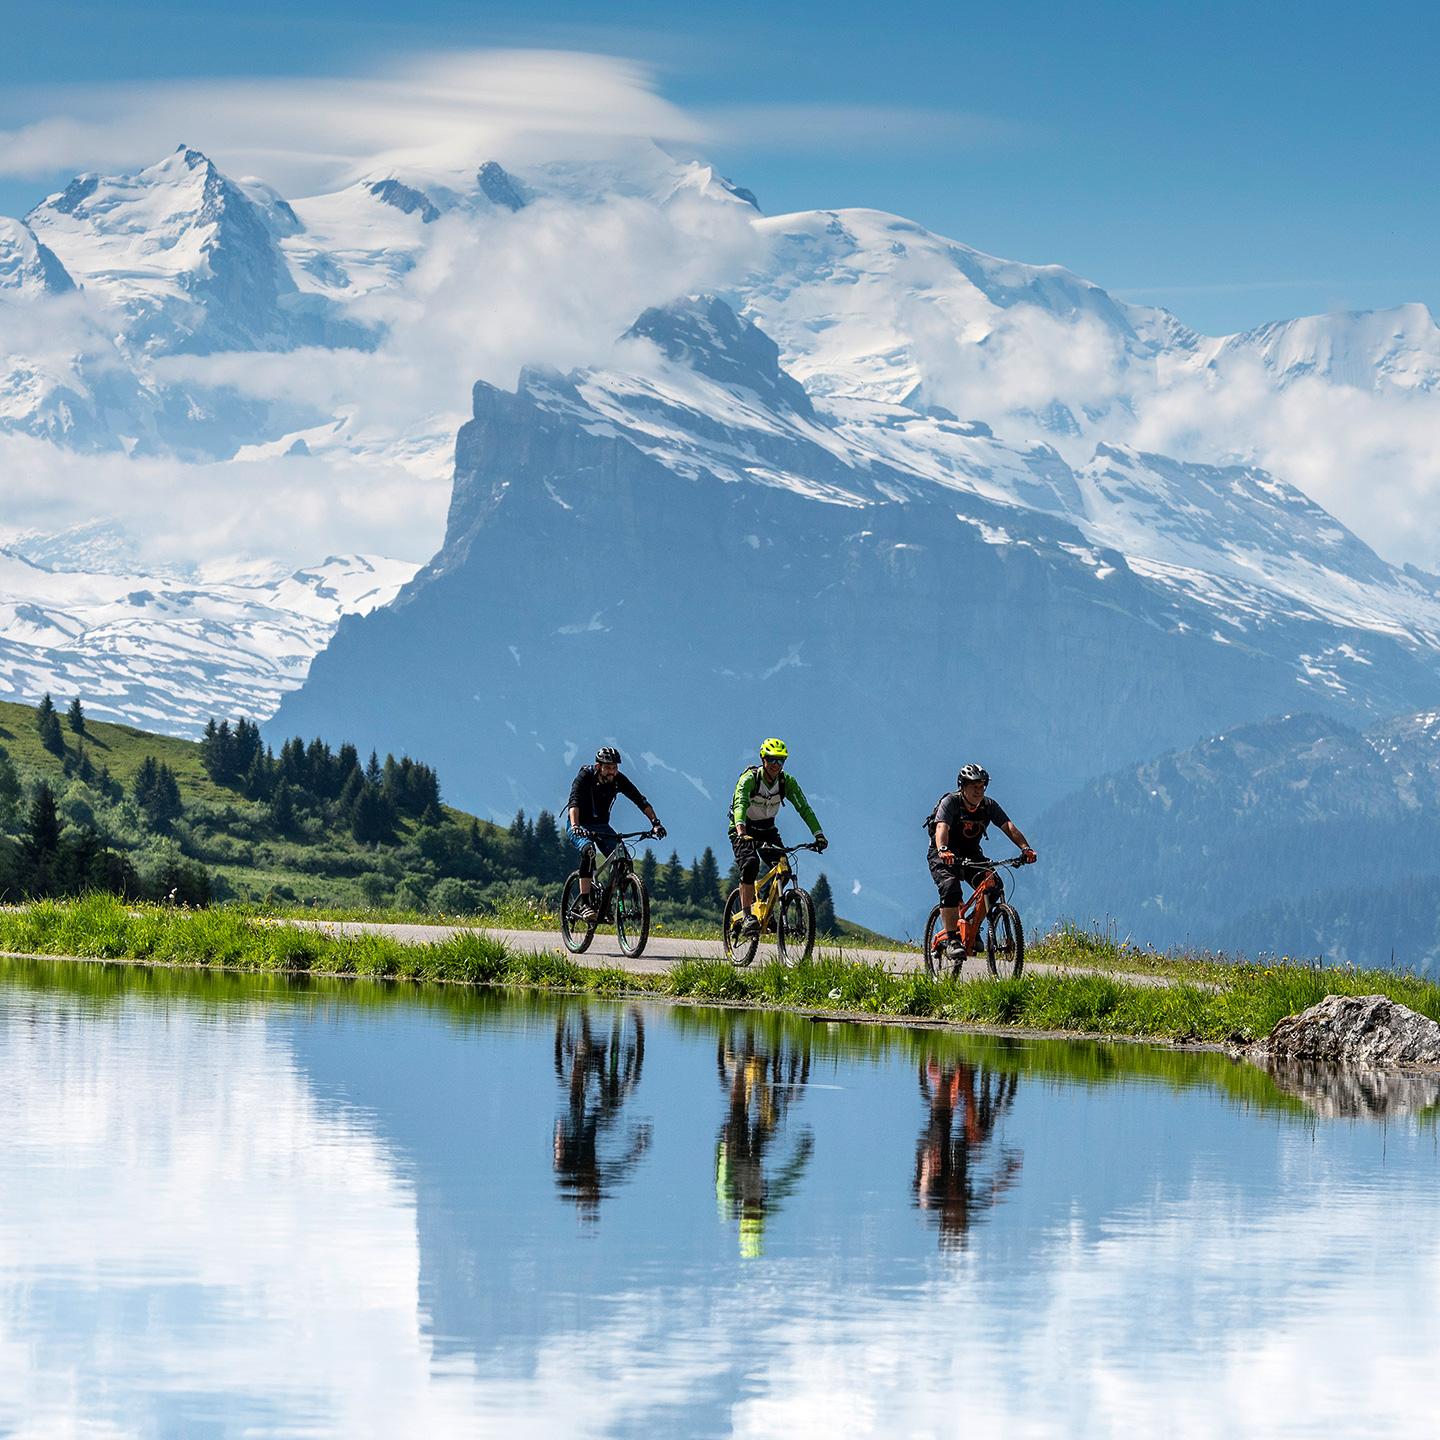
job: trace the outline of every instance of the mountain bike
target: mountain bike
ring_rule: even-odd
[[[1024,958],[1024,930],[1019,914],[1008,901],[1002,899],[989,904],[984,923],[986,960],[990,974],[999,978],[1015,978],[1022,973]],[[1026,862],[1018,856],[1008,860],[978,862],[962,860],[956,861],[962,873],[968,876],[979,874],[973,893],[960,909],[960,921],[973,920],[981,894],[988,895],[998,882],[995,871],[1001,868],[1017,868]],[[928,918],[923,936],[923,956],[927,973],[938,978],[945,973],[947,958],[936,951],[935,938],[941,915],[941,906],[935,905]],[[958,978],[964,960],[954,962],[951,973]]]
[[[596,912],[595,919],[582,919],[579,869],[570,874],[563,885],[560,908],[560,925],[563,942],[570,953],[581,954],[589,947],[598,924],[614,923],[621,950],[627,957],[634,958],[641,954],[648,940],[650,925],[650,901],[643,882],[634,868],[633,857],[626,842],[651,837],[654,832],[648,830],[618,835],[618,842],[609,856],[597,856],[589,899]]]
[[[810,843],[788,847],[767,847],[771,853],[779,852],[779,859],[756,881],[754,915],[759,924],[757,933],[748,937],[741,934],[744,917],[738,886],[727,898],[722,916],[722,932],[726,958],[739,968],[753,963],[762,933],[774,930],[780,961],[788,965],[803,963],[812,953],[816,931],[814,904],[809,893],[800,887],[788,857],[802,850],[817,851],[816,843]]]

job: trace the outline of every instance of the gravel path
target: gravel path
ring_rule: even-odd
[[[331,934],[380,933],[406,944],[435,943],[463,933],[489,934],[516,951],[534,953],[563,952],[559,932],[501,929],[471,926],[293,919],[272,922],[319,930]],[[679,960],[723,958],[723,946],[719,940],[677,939],[652,935],[642,956],[634,960],[623,955],[613,931],[598,930],[586,954],[569,957],[584,965],[617,966],[637,973],[663,973]],[[919,950],[898,951],[863,948],[830,949],[818,944],[816,954],[832,954],[847,960],[882,964],[893,972],[906,972],[922,968]],[[1140,985],[1166,985],[1174,983],[1166,977],[1079,966],[1062,967],[1027,961],[1026,973],[1102,974]],[[971,979],[989,975],[983,956],[965,961],[962,978]],[[755,964],[775,958],[774,944],[761,944]]]

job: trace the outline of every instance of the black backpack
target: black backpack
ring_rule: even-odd
[[[960,792],[952,790],[941,795],[923,822],[923,827],[929,834],[933,842],[935,828],[937,823],[938,812],[941,807],[950,797]]]

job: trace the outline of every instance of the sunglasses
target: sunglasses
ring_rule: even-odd
[[[768,756],[762,758],[764,764],[777,766],[783,768],[786,762],[785,757],[778,757]]]

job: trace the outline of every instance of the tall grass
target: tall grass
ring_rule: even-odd
[[[287,973],[300,973],[617,994],[651,993],[694,1000],[804,1011],[1144,1038],[1244,1043],[1266,1036],[1280,1018],[1303,1010],[1330,993],[1382,993],[1440,1022],[1440,987],[1412,976],[1384,972],[1318,971],[1308,966],[1283,964],[1196,967],[1205,977],[1144,985],[1117,973],[1045,972],[1010,980],[932,978],[922,973],[895,973],[879,964],[855,962],[824,952],[794,969],[773,963],[741,971],[720,960],[684,960],[662,975],[580,964],[562,953],[519,954],[483,933],[464,932],[433,944],[407,945],[385,934],[335,934],[272,923],[224,909],[194,911],[126,906],[111,897],[95,896],[76,902],[47,902],[0,915],[0,951]]]

